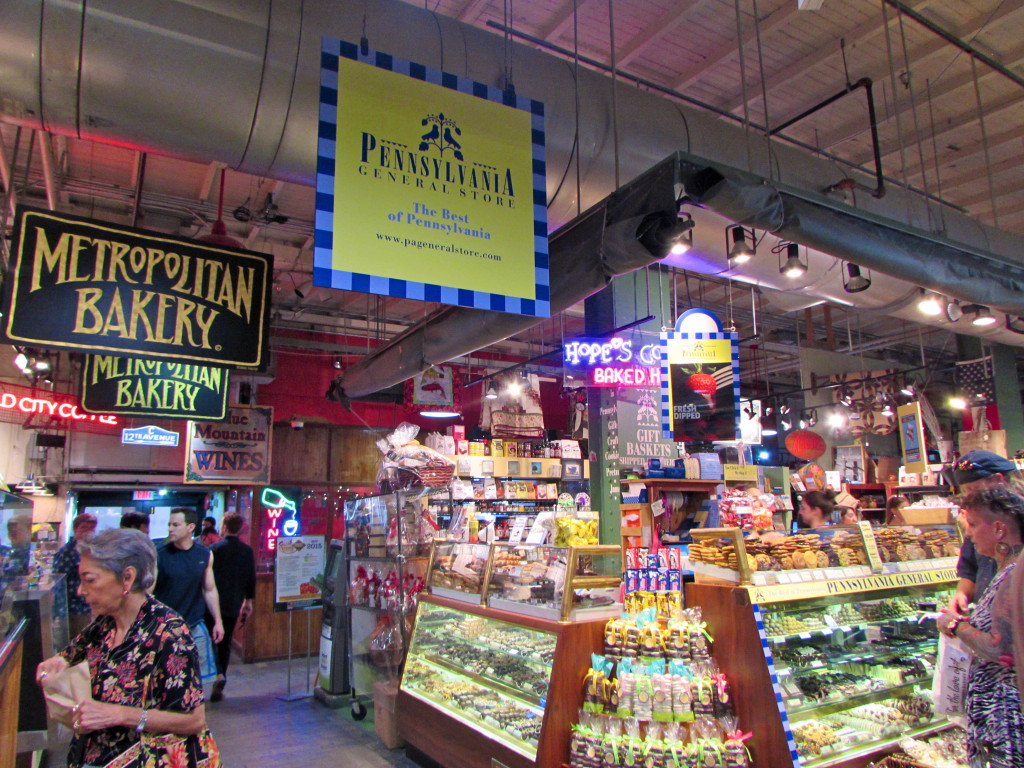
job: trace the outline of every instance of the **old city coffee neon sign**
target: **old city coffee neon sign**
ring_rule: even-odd
[[[266,531],[266,549],[271,552],[276,549],[277,538],[282,535],[287,537],[297,535],[299,531],[298,511],[295,502],[285,496],[279,490],[268,487],[263,490],[261,497],[261,502],[265,509],[269,520],[269,525]],[[291,517],[282,521],[282,516],[285,511],[291,512]]]
[[[81,411],[77,404],[65,401],[60,402],[38,397],[20,396],[7,392],[0,394],[0,409],[17,411],[27,414],[37,414],[51,417],[77,421],[92,421],[115,426],[118,422],[117,416],[88,414]]]
[[[587,338],[577,339],[564,345],[563,357],[566,369],[585,374],[587,387],[660,387],[661,379],[659,346],[655,344],[644,345],[635,350],[632,340],[616,336],[608,338]]]

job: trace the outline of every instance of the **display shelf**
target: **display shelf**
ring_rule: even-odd
[[[836,765],[849,763],[860,758],[886,751],[897,746],[902,739],[909,738],[917,739],[929,736],[949,728],[950,722],[943,720],[907,730],[902,728],[899,733],[876,741],[872,741],[843,750],[833,751],[814,759],[805,759],[800,762],[804,768],[829,768]]]
[[[905,682],[900,685],[858,694],[848,695],[838,698],[787,709],[790,720],[796,722],[813,717],[822,717],[851,709],[860,705],[875,703],[902,695],[912,693],[915,686],[923,684],[931,685],[931,678],[920,678],[915,680]]]
[[[401,736],[420,752],[450,768],[491,768],[498,765],[514,768],[558,766],[568,762],[571,725],[584,700],[581,681],[589,665],[591,654],[600,652],[603,646],[604,621],[566,623],[525,616],[478,605],[460,603],[434,595],[422,596],[397,703]],[[468,664],[439,656],[436,640],[440,633],[459,636],[459,642],[474,643],[485,653],[507,653],[510,661],[529,659],[532,669],[548,674],[547,696],[540,696],[507,679],[498,680],[467,669]],[[554,648],[549,662],[543,656]],[[524,733],[537,734],[533,741]],[[535,651],[543,657],[530,656]]]
[[[953,589],[957,579],[953,569],[939,569],[919,574],[874,574],[863,578],[759,587],[692,583],[686,585],[686,605],[700,607],[710,632],[716,637],[716,659],[732,685],[737,717],[753,735],[748,744],[759,766],[863,766],[895,743],[888,732],[861,742],[856,733],[848,734],[842,747],[827,755],[802,756],[797,753],[791,724],[836,715],[861,706],[900,697],[910,697],[922,707],[922,689],[930,686],[930,676],[918,677],[922,671],[916,660],[933,654],[934,638],[922,638],[914,608],[923,599],[946,600],[938,593]],[[808,614],[836,617],[836,626],[768,635],[767,623]],[[926,709],[919,715],[936,728],[945,726]],[[812,661],[801,663],[798,648],[809,644]],[[840,694],[851,681],[864,692],[856,695]],[[887,608],[899,615],[883,618],[876,613]],[[857,621],[852,612],[871,617]],[[765,659],[761,664],[753,663],[755,656]],[[816,701],[803,691],[823,698]],[[784,654],[787,644],[795,650]],[[833,676],[828,672],[853,674]],[[900,673],[915,677],[900,679]]]

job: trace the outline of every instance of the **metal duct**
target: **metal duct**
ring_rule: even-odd
[[[665,255],[650,252],[637,241],[637,230],[646,215],[661,212],[674,219],[677,211],[676,188],[679,178],[679,158],[671,156],[552,235],[549,244],[552,314],[560,312],[602,289],[616,276],[644,267]],[[528,328],[539,322],[533,317],[459,307],[448,307],[425,319],[401,335],[348,368],[334,381],[328,396],[341,401],[365,395],[404,380],[437,364],[468,354]]]
[[[364,31],[372,47],[486,83],[503,84],[504,53],[493,34],[397,0],[176,0],[3,0],[0,9],[0,119],[61,133],[202,162],[221,162],[246,173],[314,185],[321,34],[357,41]],[[882,200],[865,195],[847,198],[841,214],[822,204],[807,208],[802,204],[847,177],[844,168],[781,141],[771,140],[708,114],[582,68],[577,76],[571,63],[520,44],[512,45],[512,73],[519,92],[546,103],[549,223],[555,229],[615,190],[617,165],[622,179],[633,178],[681,148],[705,166],[742,169],[756,177],[769,179],[780,193],[781,217],[778,232],[910,283],[934,287],[955,284],[954,297],[971,296],[1004,310],[1020,306],[1008,294],[1018,282],[1024,240],[946,209],[939,217],[937,205],[894,185]],[[465,324],[456,331],[477,338],[481,326]],[[849,300],[870,308],[874,299],[861,293]],[[582,186],[578,197],[573,182],[578,164]],[[732,219],[749,224],[748,214],[738,209]],[[935,237],[940,219],[946,240]]]

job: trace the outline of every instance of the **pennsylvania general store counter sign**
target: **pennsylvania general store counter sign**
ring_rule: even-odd
[[[323,38],[317,176],[317,207],[313,282],[320,286],[545,317],[550,316],[543,103],[373,50],[362,53],[357,45]]]
[[[267,342],[272,259],[266,254],[234,249],[58,213],[18,207],[12,241],[16,263],[4,291],[5,312],[0,334],[6,342],[98,353],[110,353],[222,365],[259,366]]]

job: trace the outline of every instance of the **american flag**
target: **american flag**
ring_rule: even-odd
[[[991,356],[956,364],[956,381],[965,398],[970,406],[985,405],[996,402],[994,388]]]

